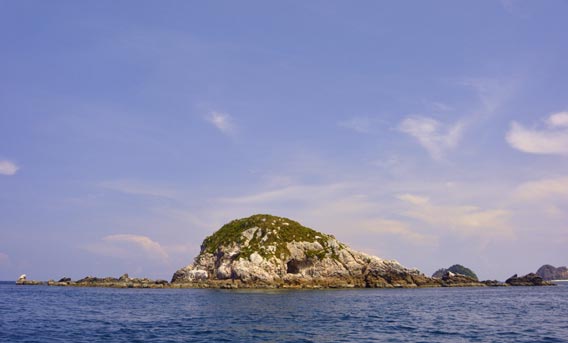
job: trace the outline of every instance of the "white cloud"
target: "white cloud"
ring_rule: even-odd
[[[380,219],[363,220],[358,224],[361,228],[369,232],[384,234],[389,234],[396,235],[412,243],[419,245],[435,245],[439,242],[436,237],[432,235],[424,234],[411,230],[405,223],[398,221],[379,218]]]
[[[568,197],[568,177],[561,177],[557,178],[545,179],[526,182],[517,187],[515,194],[520,200],[531,201],[535,200],[539,201],[545,198],[556,197]]]
[[[0,160],[0,174],[3,175],[15,175],[19,169],[19,167],[13,162],[6,160]]]
[[[511,127],[506,136],[507,142],[514,148],[523,152],[537,154],[545,154],[568,155],[568,112],[561,112],[550,115],[545,122],[549,128],[539,129],[534,129],[526,128],[522,125],[516,122],[511,122]]]
[[[216,127],[219,130],[225,134],[231,134],[235,132],[235,126],[231,117],[230,114],[213,111],[206,116],[206,120]]]
[[[547,120],[548,125],[552,127],[568,127],[568,111],[563,111],[565,112],[560,112],[550,115],[548,119]]]
[[[152,255],[152,257],[157,257],[162,260],[167,261],[168,259],[168,255],[164,248],[158,243],[146,236],[130,234],[117,234],[103,237],[103,241],[113,243],[128,243],[133,244],[136,248],[140,248],[145,252]]]
[[[106,181],[99,183],[99,187],[127,194],[151,196],[172,199],[176,198],[178,194],[175,190],[169,188],[151,185],[146,184],[129,180],[114,180],[110,181]]]
[[[476,206],[437,205],[432,203],[426,198],[416,195],[406,194],[397,197],[411,206],[402,214],[444,230],[449,230],[456,233],[475,236],[499,235],[506,236],[512,236],[512,231],[507,222],[510,213],[506,210],[500,209],[482,209]]]
[[[417,116],[411,116],[405,118],[398,126],[399,130],[414,137],[430,154],[433,158],[438,159],[442,158],[446,152],[456,147],[462,137],[464,126],[463,122],[458,122],[452,125],[445,125],[432,118]]]
[[[158,243],[146,236],[130,234],[116,234],[105,236],[99,241],[87,245],[83,248],[93,253],[104,256],[118,258],[125,260],[136,261],[158,261],[161,263],[169,263],[169,256],[165,248]]]

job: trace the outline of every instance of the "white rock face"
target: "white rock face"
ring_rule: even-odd
[[[322,282],[326,280],[340,280],[356,283],[360,286],[364,283],[368,275],[379,276],[386,273],[393,273],[397,275],[422,275],[418,271],[405,268],[396,261],[383,259],[356,251],[337,241],[333,236],[320,234],[312,241],[299,241],[293,240],[285,243],[285,249],[277,256],[277,245],[269,243],[271,237],[279,237],[279,228],[289,226],[287,222],[282,223],[271,219],[262,221],[271,228],[265,230],[255,226],[242,231],[239,238],[226,245],[218,245],[214,253],[208,252],[203,245],[202,250],[193,263],[177,271],[172,278],[172,282],[204,282],[214,280],[239,280],[244,283],[265,285],[298,282]],[[259,244],[254,246],[257,250],[251,252],[253,240]]]

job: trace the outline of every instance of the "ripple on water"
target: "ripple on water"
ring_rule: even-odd
[[[392,342],[568,342],[568,286],[537,288],[505,288],[365,290],[283,291],[157,290],[125,290],[88,288],[20,287],[5,283],[0,285],[0,342],[90,342],[95,341],[118,342]]]

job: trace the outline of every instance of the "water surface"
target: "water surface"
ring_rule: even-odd
[[[0,283],[0,342],[91,342],[95,341],[116,342],[532,342],[568,342],[568,284],[552,287],[519,287],[497,288],[320,290],[253,290],[157,289],[119,289],[30,286],[17,286],[11,283]]]

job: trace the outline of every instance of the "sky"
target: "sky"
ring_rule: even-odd
[[[568,45],[566,41],[567,0],[531,1],[514,0],[452,1],[210,1],[0,1],[0,280],[15,280],[21,273],[38,280],[122,275],[169,279],[176,270],[190,263],[199,252],[201,241],[228,221],[261,212],[287,217],[314,229],[331,234],[354,249],[399,262],[428,274],[458,262],[474,270],[480,278],[504,280],[512,275],[533,272],[543,264],[568,265]]]

